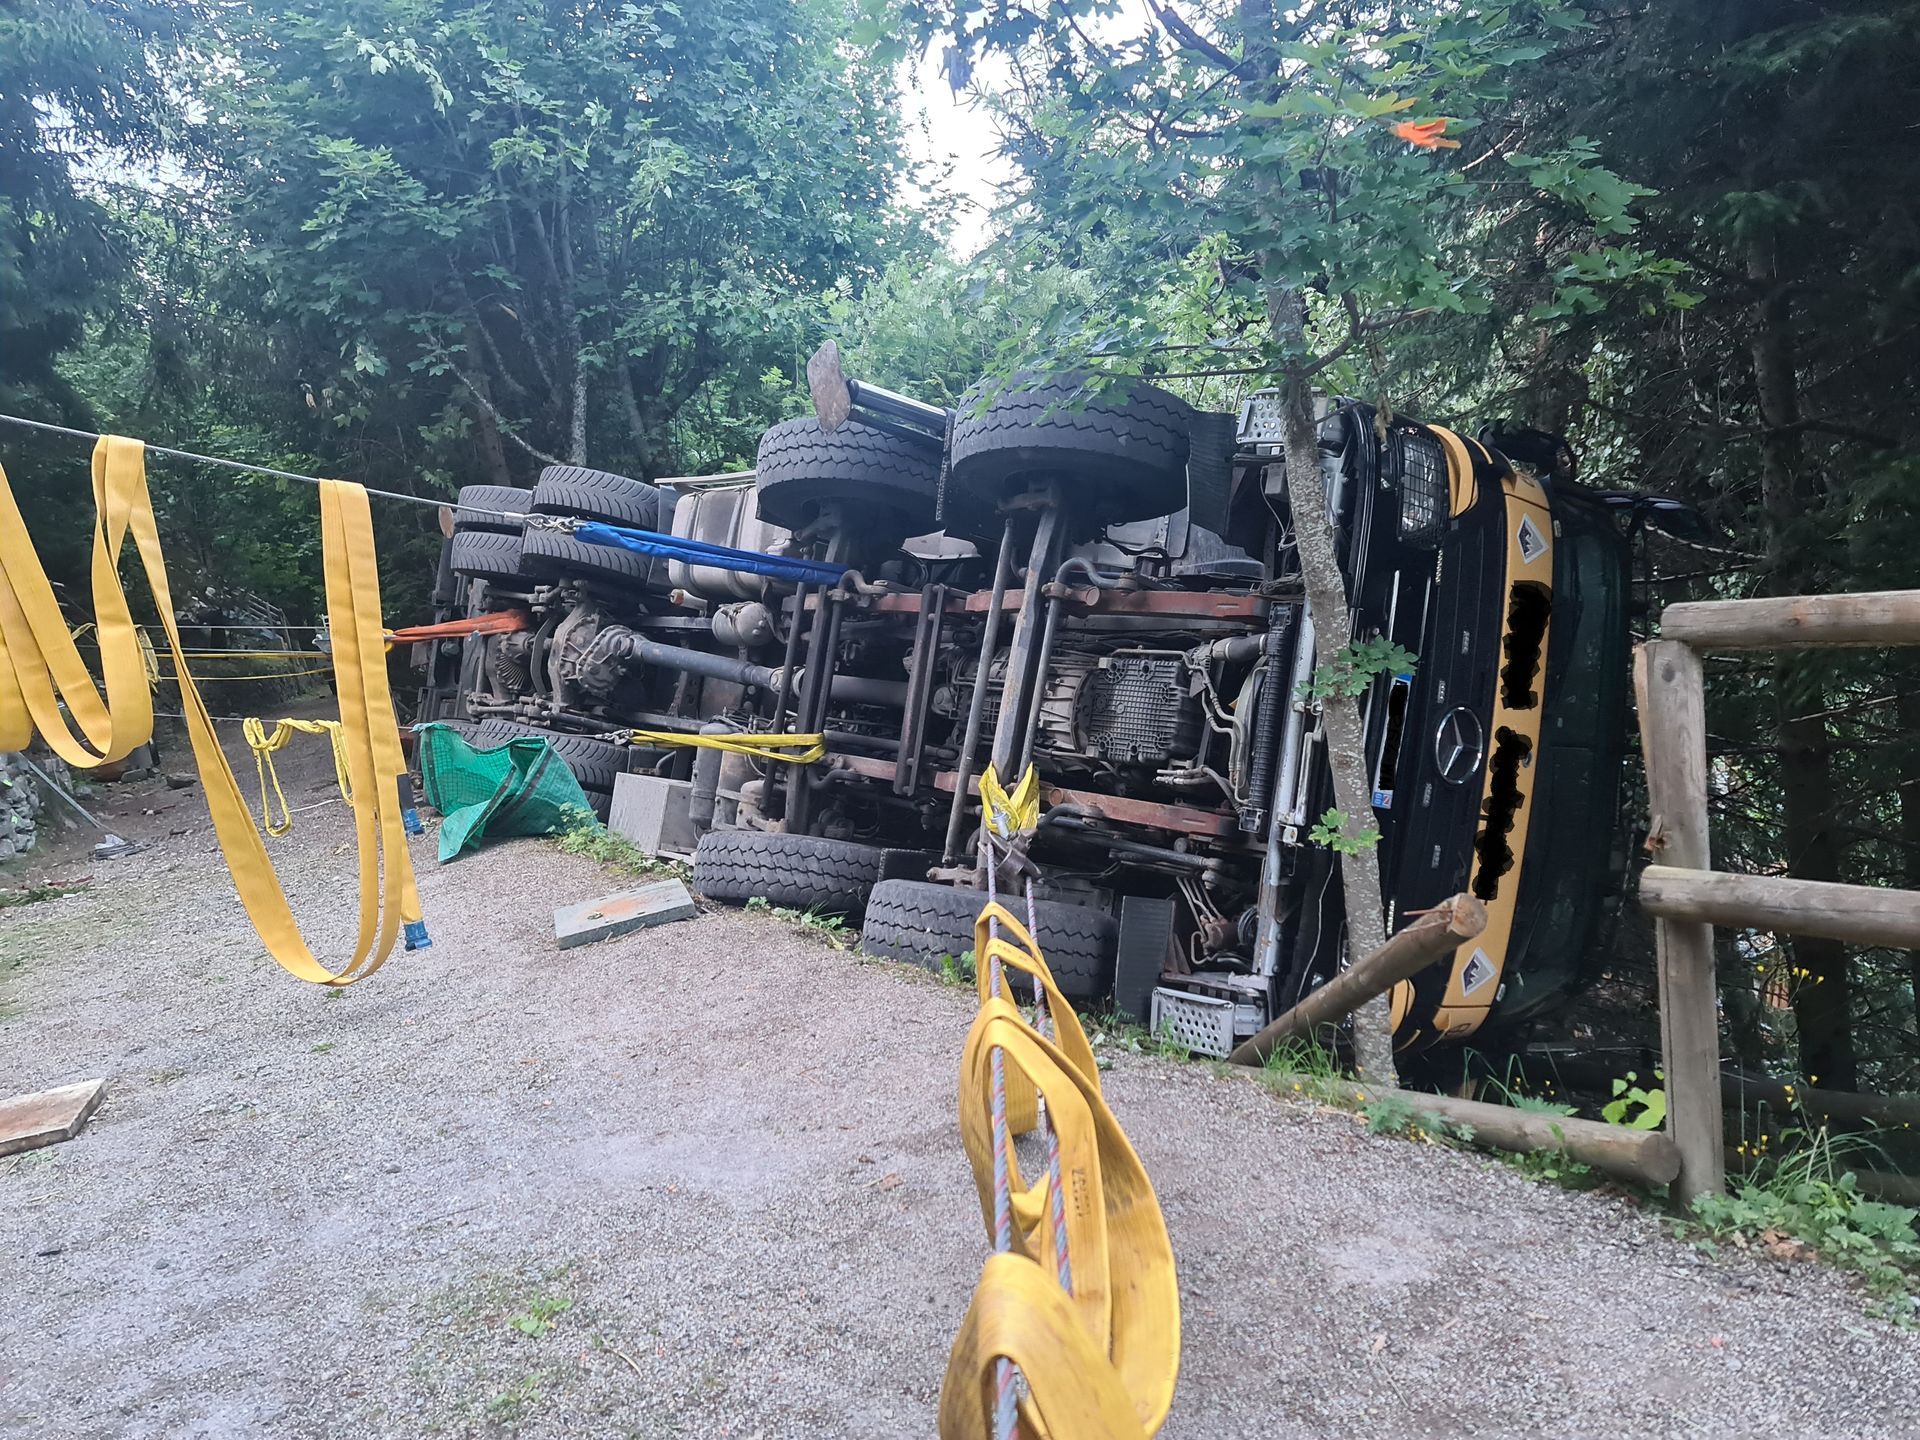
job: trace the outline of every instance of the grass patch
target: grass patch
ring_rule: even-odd
[[[34,885],[17,889],[0,891],[0,910],[23,907],[56,899],[79,892],[87,887],[83,885],[64,885],[47,883]]]
[[[1781,1154],[1762,1158],[1728,1194],[1704,1196],[1695,1201],[1691,1214],[1674,1222],[1678,1233],[1783,1260],[1821,1259],[1860,1276],[1885,1317],[1907,1326],[1920,1322],[1920,1210],[1864,1196],[1849,1161],[1880,1152],[1870,1135],[1833,1135],[1826,1126],[1787,1130]]]
[[[958,987],[973,988],[977,983],[977,965],[975,951],[968,949],[958,956],[944,955],[940,957],[938,977],[943,983]]]
[[[744,906],[746,910],[770,916],[785,922],[803,933],[812,935],[836,950],[846,950],[848,946],[847,936],[852,933],[844,917],[790,907],[774,905],[763,896],[755,896],[746,900]]]
[[[588,859],[617,874],[638,877],[668,877],[684,874],[684,866],[648,854],[624,837],[613,833],[588,811],[570,807],[564,811],[565,827],[553,837],[562,853]]]
[[[1177,1039],[1171,1026],[1165,1023],[1157,1030],[1120,1016],[1110,1014],[1101,1017],[1098,1026],[1089,1032],[1088,1039],[1102,1068],[1106,1068],[1109,1059],[1099,1053],[1104,1049],[1144,1055],[1183,1063],[1203,1058]]]

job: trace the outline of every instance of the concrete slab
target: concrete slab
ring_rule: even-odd
[[[632,842],[645,853],[680,858],[691,856],[698,839],[688,815],[692,786],[690,781],[635,774],[620,774],[615,780],[607,828]]]
[[[554,931],[558,947],[564,949],[622,935],[638,929],[695,917],[700,912],[684,884],[678,880],[663,880],[621,892],[554,909]]]
[[[17,1096],[0,1102],[0,1157],[69,1140],[78,1132],[104,1098],[106,1081],[100,1078],[46,1091]]]

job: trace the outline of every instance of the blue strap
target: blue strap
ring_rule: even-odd
[[[775,556],[649,531],[613,526],[597,522],[581,522],[572,533],[576,539],[589,543],[682,561],[686,563],[761,575],[797,583],[835,585],[847,571],[845,566],[789,557]]]

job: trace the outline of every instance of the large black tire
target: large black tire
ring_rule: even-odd
[[[828,915],[859,915],[880,876],[884,851],[878,847],[805,835],[749,831],[711,831],[700,839],[696,852],[693,879],[694,888],[708,899],[739,903],[762,897],[771,904]]]
[[[655,557],[611,546],[593,545],[552,529],[528,528],[520,545],[519,572],[522,577],[549,581],[567,578],[583,579],[631,591],[645,589],[663,567]]]
[[[490,485],[468,485],[459,489],[454,514],[454,528],[457,533],[465,531],[488,531],[516,535],[520,533],[523,521],[509,520],[488,512],[509,512],[523,516],[532,510],[534,492],[521,488]],[[479,509],[458,508],[471,506]]]
[[[455,574],[500,583],[511,589],[525,589],[525,584],[519,567],[522,555],[522,537],[517,533],[501,533],[492,529],[457,529],[450,542],[449,566]]]
[[[974,951],[974,926],[986,898],[982,893],[923,881],[887,880],[874,886],[867,904],[861,946],[868,954],[908,962],[939,973],[943,959]],[[1035,912],[1040,932],[1035,936],[1061,993],[1074,1001],[1098,1000],[1111,991],[1118,929],[1115,918],[1103,910],[1052,901],[1036,901]],[[1025,902],[1015,902],[1010,908],[1021,915]]]
[[[598,818],[604,820],[609,813],[614,779],[626,769],[626,752],[623,747],[593,736],[558,732],[497,718],[489,718],[480,723],[474,743],[481,746],[497,746],[510,740],[525,737],[544,739],[575,776]]]
[[[959,402],[953,428],[949,492],[989,507],[1041,475],[1056,478],[1091,519],[1107,525],[1170,514],[1185,505],[1190,407],[1176,396],[1141,383],[1087,395],[1078,376],[1043,377],[1016,376],[980,410],[987,381],[969,390]]]
[[[543,470],[532,496],[532,508],[536,513],[572,516],[630,528],[655,529],[660,509],[660,491],[650,484],[614,474],[572,466],[549,466]]]
[[[764,432],[757,452],[756,477],[760,516],[788,529],[800,530],[813,521],[824,502],[844,502],[863,524],[889,524],[902,535],[923,532],[934,528],[940,458],[937,445],[920,445],[849,419],[830,434],[814,418],[807,417],[778,423]],[[875,510],[886,512],[886,521],[875,516]]]

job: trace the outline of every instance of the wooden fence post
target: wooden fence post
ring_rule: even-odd
[[[1725,1161],[1713,927],[1704,921],[1656,918],[1660,1012],[1669,1131],[1680,1153],[1680,1172],[1672,1188],[1682,1206],[1725,1189]],[[1634,678],[1653,829],[1652,849],[1662,865],[1702,871],[1710,869],[1703,674],[1699,655],[1684,642],[1655,639],[1636,648]]]

